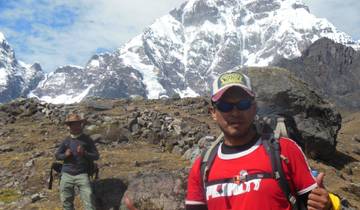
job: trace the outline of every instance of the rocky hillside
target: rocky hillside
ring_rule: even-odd
[[[338,43],[356,45],[348,35],[339,31],[325,19],[317,18],[309,12],[308,7],[299,0],[266,0],[258,1],[248,0],[244,1],[224,0],[189,0],[166,15],[158,19],[151,25],[145,28],[143,33],[135,37],[115,52],[93,56],[85,67],[76,71],[76,78],[71,78],[73,67],[61,67],[51,74],[34,90],[33,94],[45,101],[55,103],[72,103],[80,100],[86,96],[95,96],[109,98],[130,98],[136,95],[151,99],[157,99],[163,97],[171,97],[176,94],[182,97],[204,95],[209,92],[209,82],[218,74],[239,65],[244,66],[266,66],[284,57],[290,59],[301,56],[301,52],[318,39],[322,37],[328,37]]]
[[[285,59],[281,60],[275,65],[288,69],[300,78],[301,78],[314,88],[313,89],[333,102],[339,107],[356,109],[360,108],[360,52],[356,51],[352,48],[336,43],[328,38],[324,38],[317,41],[302,53],[302,56],[291,60]]]
[[[56,105],[40,103],[34,99],[17,100],[0,106],[0,209],[60,209],[58,186],[55,180],[53,190],[47,190],[48,175],[54,152],[67,133],[63,121],[66,113],[76,111],[84,113],[88,120],[85,130],[94,139],[102,157],[98,162],[100,169],[100,179],[93,182],[99,210],[116,209],[121,205],[121,200],[125,192],[134,199],[138,208],[145,210],[175,210],[184,209],[184,199],[187,173],[192,161],[203,150],[208,147],[220,131],[208,115],[208,100],[203,98],[175,98],[156,100],[146,100],[140,97],[132,99],[110,100],[91,98],[79,104],[67,105]],[[274,68],[266,69],[245,69],[252,79],[258,95],[259,116],[284,116],[290,133],[311,158],[310,162],[313,167],[327,174],[325,181],[330,190],[342,195],[344,205],[360,208],[359,193],[360,161],[360,134],[357,129],[360,124],[360,113],[346,113],[343,122],[338,112],[333,107],[310,90],[308,86],[283,69]],[[270,85],[278,78],[283,79],[281,85]],[[78,198],[75,206],[82,206]]]

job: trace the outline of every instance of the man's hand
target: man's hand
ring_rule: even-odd
[[[316,179],[318,186],[318,187],[311,191],[311,192],[308,197],[308,201],[307,206],[308,210],[330,210],[331,208],[331,202],[330,200],[328,191],[325,188],[323,184],[324,177],[325,175],[324,173],[320,173],[316,178]]]
[[[80,145],[78,145],[77,148],[77,155],[81,157],[82,156],[83,156],[85,151],[83,147]]]
[[[71,156],[72,154],[71,149],[68,148],[67,150],[66,148],[65,155],[66,158]]]

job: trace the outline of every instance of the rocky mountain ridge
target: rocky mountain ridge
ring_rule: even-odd
[[[38,85],[39,81],[41,81],[44,77],[44,73],[41,68],[40,64],[36,63],[29,65],[17,60],[14,51],[5,39],[4,35],[0,31],[0,103],[3,103],[18,97],[25,96]]]
[[[287,69],[293,72],[298,77],[302,79],[311,86],[321,95],[333,102],[338,108],[352,109],[356,109],[360,108],[360,52],[356,51],[352,48],[336,43],[329,39],[325,38],[317,41],[302,53],[302,56],[291,60],[287,59],[280,60],[276,65]]]

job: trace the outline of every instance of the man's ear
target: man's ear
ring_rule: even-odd
[[[216,108],[215,108],[212,106],[210,106],[208,110],[209,110],[209,112],[211,115],[214,121],[215,120],[216,121],[217,120],[216,113]]]
[[[258,106],[256,101],[255,101],[252,108],[255,115],[257,114],[258,110]]]

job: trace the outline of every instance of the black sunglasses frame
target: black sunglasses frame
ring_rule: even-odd
[[[230,103],[224,102],[220,100],[216,102],[212,102],[213,107],[220,111],[221,112],[226,113],[231,111],[235,108],[241,111],[245,111],[251,108],[252,104],[254,103],[254,99],[244,99],[236,103]]]

